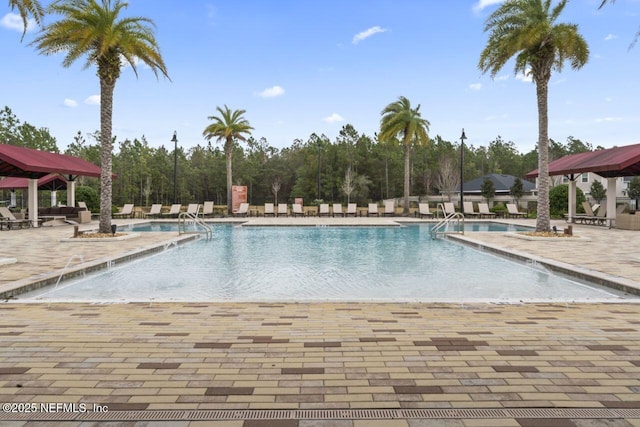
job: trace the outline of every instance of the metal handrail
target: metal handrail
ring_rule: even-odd
[[[436,238],[439,233],[444,234],[451,233],[460,234],[464,234],[464,214],[457,212],[453,212],[447,213],[442,203],[438,203],[438,208],[442,211],[444,216],[442,220],[437,223],[431,230],[431,234],[432,238]],[[449,223],[455,219],[458,231],[441,231],[442,228],[446,227],[448,228]]]
[[[186,227],[187,221],[195,224],[199,226],[203,229],[201,232],[205,233],[207,240],[209,240],[212,238],[213,230],[209,224],[205,223],[203,219],[198,217],[197,214],[194,214],[186,212],[181,212],[178,217],[178,228],[179,234],[193,233],[199,231],[187,231]]]

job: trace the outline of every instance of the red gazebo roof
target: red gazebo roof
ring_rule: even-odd
[[[632,145],[569,155],[553,161],[549,165],[549,176],[579,174],[587,172],[593,172],[603,177],[616,177],[640,175],[640,144]],[[526,178],[534,178],[538,176],[538,171],[537,169],[526,174]]]
[[[80,158],[6,144],[0,144],[0,176],[30,178],[35,179],[40,178],[52,173],[67,175],[100,177],[100,167],[95,165]]]
[[[45,190],[59,190],[67,188],[67,180],[61,176],[56,174],[50,174],[38,179],[38,189]],[[0,190],[5,189],[24,189],[28,188],[28,178],[12,177],[8,177],[0,180]]]

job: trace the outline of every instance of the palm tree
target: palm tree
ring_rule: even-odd
[[[230,110],[225,104],[224,109],[216,106],[216,110],[220,113],[220,116],[209,116],[208,119],[214,122],[207,126],[203,132],[203,136],[209,141],[214,138],[220,140],[224,140],[224,148],[226,159],[227,187],[227,211],[230,216],[232,213],[232,156],[234,144],[234,140],[247,141],[243,134],[249,134],[252,128],[247,120],[243,116],[246,110]]]
[[[416,143],[425,145],[429,142],[429,138],[427,134],[430,124],[427,120],[422,118],[419,111],[420,104],[414,109],[407,98],[400,96],[398,101],[391,103],[385,107],[381,113],[381,129],[378,137],[380,141],[389,141],[398,136],[402,135],[402,143],[404,147],[404,205],[403,214],[408,216],[409,212],[410,178],[410,162],[411,146]]]
[[[129,64],[137,76],[137,61],[147,64],[158,78],[159,73],[168,78],[168,74],[153,32],[153,23],[150,19],[141,17],[120,18],[120,14],[129,4],[118,0],[58,0],[50,5],[50,13],[62,15],[61,19],[46,26],[32,44],[43,54],[50,55],[66,51],[63,66],[68,67],[80,57],[86,56],[85,69],[95,64],[100,83],[100,123],[101,161],[100,219],[99,232],[104,233],[111,233],[112,183],[112,119],[113,95],[116,81],[120,77],[124,61]]]
[[[578,32],[578,25],[555,23],[568,0],[561,0],[555,7],[551,8],[551,0],[508,0],[486,19],[484,32],[491,32],[486,46],[481,53],[478,67],[483,73],[490,72],[491,78],[495,76],[511,58],[515,56],[515,72],[530,74],[536,86],[538,114],[538,208],[536,231],[550,231],[549,189],[550,185],[548,171],[549,158],[548,153],[548,86],[552,71],[561,71],[565,61],[569,59],[572,69],[579,69],[588,61],[589,51],[586,41]]]
[[[17,9],[19,14],[23,21],[23,27],[24,27],[22,39],[26,33],[28,25],[28,20],[29,16],[32,16],[36,22],[36,23],[41,24],[44,14],[44,10],[38,0],[9,0],[9,6],[12,10]]]

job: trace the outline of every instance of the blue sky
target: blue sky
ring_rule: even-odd
[[[131,69],[125,69],[115,89],[113,131],[119,140],[146,137],[151,146],[167,145],[176,129],[180,145],[186,148],[205,143],[201,135],[217,105],[245,110],[256,138],[265,137],[271,145],[282,149],[298,138],[306,141],[313,132],[335,138],[344,124],[351,123],[357,131],[371,136],[379,130],[380,110],[400,96],[409,98],[431,124],[429,135],[457,141],[464,126],[469,144],[486,146],[499,135],[515,143],[522,153],[533,149],[538,136],[535,85],[514,74],[512,62],[493,80],[477,69],[478,58],[488,38],[483,29],[487,16],[498,7],[500,0],[217,0],[131,0],[125,16],[145,16],[156,22],[156,34],[171,80],[157,80],[151,70],[140,67],[137,80]],[[599,0],[571,0],[559,21],[576,23],[590,46],[590,62],[582,69],[574,72],[568,65],[551,79],[549,100],[550,137],[563,142],[569,135],[603,147],[640,143],[639,73],[640,69],[640,45],[628,50],[640,25],[640,0],[620,0],[598,11]],[[38,30],[29,31],[21,44],[21,24],[4,3],[0,7],[0,44],[4,59],[0,68],[0,108],[7,104],[21,120],[49,130],[63,150],[79,130],[86,135],[99,129],[99,84],[94,68],[83,69],[84,61],[63,69],[61,55],[39,56],[29,44]]]

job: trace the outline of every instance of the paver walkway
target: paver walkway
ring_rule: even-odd
[[[256,303],[40,304],[0,303],[0,402],[16,404],[0,415],[0,425],[41,425],[37,421],[67,420],[65,425],[93,425],[93,421],[110,421],[117,425],[201,425],[243,427],[335,426],[339,427],[454,426],[640,426],[640,304],[541,304],[507,305],[490,304],[458,305],[395,303],[382,304],[360,303],[265,304]],[[576,232],[591,239],[578,244],[521,241],[496,233],[480,233],[467,236],[490,245],[568,263],[631,281],[640,277],[635,257],[640,251],[637,233],[593,227],[576,228]],[[0,267],[0,284],[38,276],[65,266],[59,252],[70,244],[59,242],[59,236],[70,231],[67,227],[48,230],[19,230],[0,233],[0,257],[17,257],[19,263]],[[168,241],[163,235],[150,235],[112,245],[87,244],[85,261],[119,256]],[[38,413],[25,413],[25,408],[36,408]]]

